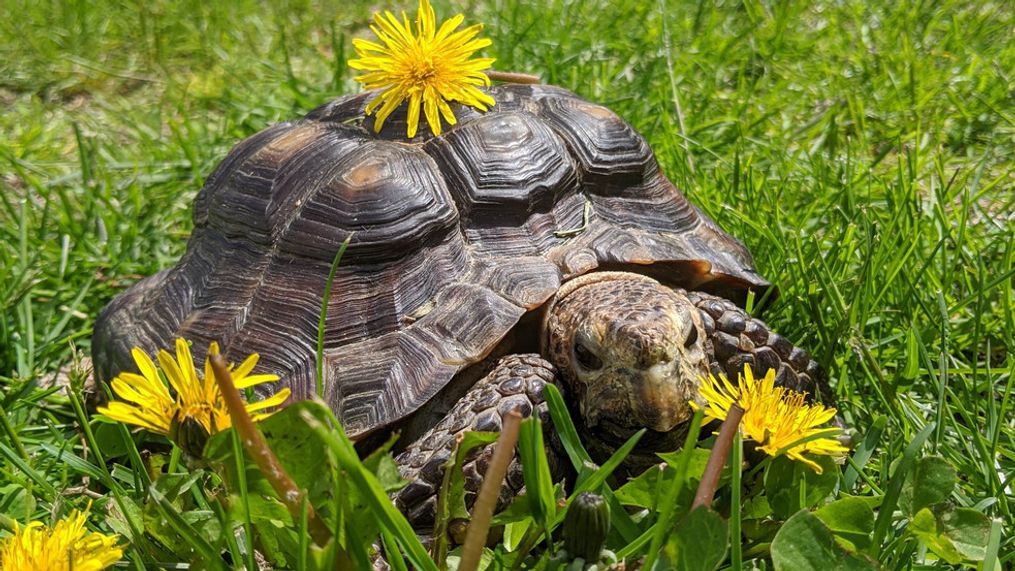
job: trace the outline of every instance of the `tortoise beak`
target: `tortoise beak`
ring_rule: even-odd
[[[590,427],[605,422],[633,429],[647,428],[660,433],[670,432],[688,420],[694,414],[689,404],[691,400],[697,398],[698,377],[683,372],[678,360],[670,360],[655,364],[646,369],[618,367],[598,383],[589,387],[582,401],[582,413]]]
[[[687,421],[693,412],[689,404],[697,395],[697,379],[693,377],[684,377],[677,362],[672,360],[658,363],[637,375],[638,381],[633,388],[632,399],[638,399],[632,408],[641,425],[659,432],[668,432]]]

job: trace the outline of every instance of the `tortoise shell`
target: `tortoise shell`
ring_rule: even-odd
[[[500,85],[489,91],[498,104],[485,114],[458,108],[459,123],[439,136],[405,140],[405,125],[394,119],[378,134],[363,110],[372,93],[342,97],[315,110],[300,120],[275,125],[239,143],[210,176],[193,205],[194,232],[178,265],[146,279],[114,299],[97,319],[93,343],[94,364],[100,381],[133,367],[129,350],[136,345],[149,352],[169,347],[176,336],[191,340],[197,360],[214,340],[232,361],[259,352],[263,369],[279,374],[298,399],[315,392],[315,350],[321,303],[332,262],[343,241],[352,236],[334,279],[324,337],[324,396],[354,438],[407,417],[443,389],[458,372],[484,359],[526,313],[541,307],[567,279],[596,270],[630,268],[674,285],[717,292],[730,297],[770,285],[755,272],[748,250],[690,203],[662,173],[647,142],[616,114],[562,89],[548,86]]]

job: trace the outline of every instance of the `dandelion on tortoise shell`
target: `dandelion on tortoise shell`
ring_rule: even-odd
[[[442,134],[441,118],[452,126],[458,122],[448,102],[453,101],[485,111],[496,101],[478,87],[491,85],[484,71],[495,61],[491,58],[471,59],[474,52],[490,45],[490,40],[476,37],[483,27],[478,24],[457,31],[465,17],[460,13],[437,28],[435,13],[428,0],[420,0],[415,35],[404,11],[400,20],[390,12],[375,15],[371,29],[382,43],[357,38],[352,42],[360,58],[349,60],[349,66],[366,73],[355,78],[367,88],[380,90],[367,105],[365,111],[368,116],[376,111],[375,130],[379,132],[390,114],[407,100],[407,138],[416,137],[421,110],[435,136]]]
[[[109,419],[141,427],[149,431],[169,437],[191,454],[199,455],[208,436],[231,427],[231,419],[211,368],[210,356],[219,354],[219,346],[214,341],[210,344],[204,366],[204,376],[198,375],[187,340],[178,337],[175,341],[176,358],[165,350],[158,350],[157,359],[162,373],[170,384],[167,388],[158,368],[149,356],[136,346],[130,351],[140,374],[122,372],[111,381],[111,388],[119,399],[98,408],[98,412]],[[277,374],[251,374],[260,359],[256,353],[248,356],[239,366],[229,365],[237,389],[241,390],[280,380]],[[246,408],[255,422],[271,415],[265,410],[280,406],[290,396],[290,389],[284,388],[267,399],[246,404]]]
[[[12,536],[0,539],[0,569],[17,571],[99,571],[112,565],[121,559],[123,551],[116,536],[89,531],[85,526],[86,514],[75,510],[67,517],[58,521],[54,526],[49,527],[40,522],[32,522],[25,526],[15,523]]]

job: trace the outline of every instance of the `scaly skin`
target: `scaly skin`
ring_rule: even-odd
[[[555,373],[551,365],[536,354],[508,355],[500,360],[494,370],[474,385],[471,389],[434,428],[396,457],[403,478],[409,481],[408,485],[393,495],[396,504],[406,515],[416,530],[429,530],[435,521],[437,496],[443,476],[443,466],[453,452],[456,439],[468,431],[500,431],[505,414],[516,409],[524,419],[536,414],[547,428],[551,425],[548,410],[542,394],[545,384],[554,382]],[[475,448],[467,458],[463,468],[467,504],[470,509],[479,490],[493,451],[493,445]],[[516,457],[511,463],[498,501],[497,510],[504,509],[524,485],[520,463]],[[551,471],[558,475],[562,473],[563,466],[560,455],[552,454],[550,460]],[[550,441],[547,447],[555,449],[557,443]],[[547,437],[556,438],[547,431]]]
[[[553,382],[562,390],[587,449],[596,461],[602,461],[640,427],[651,428],[625,466],[624,473],[634,473],[659,461],[654,452],[676,449],[682,442],[690,409],[688,401],[697,397],[698,377],[707,371],[734,379],[748,362],[759,376],[775,368],[777,383],[832,404],[824,372],[810,356],[729,301],[709,294],[665,287],[648,278],[632,274],[601,272],[566,285],[550,305],[544,324],[544,352],[548,360],[533,354],[506,356],[455,405],[445,418],[395,459],[409,485],[393,495],[396,503],[419,532],[429,534],[436,514],[436,498],[446,462],[459,435],[472,430],[499,430],[504,413],[517,408],[524,418],[536,413],[544,424],[549,461],[556,480],[568,473],[568,464],[556,438],[543,397],[543,386]],[[464,467],[467,505],[471,508],[493,449],[490,445],[473,451]],[[498,509],[505,507],[524,485],[517,457],[512,463],[498,502]],[[593,370],[575,363],[577,342],[588,344],[594,356],[582,355],[582,360],[597,367]]]

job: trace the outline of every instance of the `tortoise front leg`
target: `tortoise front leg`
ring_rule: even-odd
[[[441,421],[396,457],[403,479],[410,481],[406,487],[393,494],[394,501],[418,532],[429,535],[436,517],[437,496],[443,478],[444,466],[453,452],[457,438],[469,431],[500,431],[504,416],[515,409],[525,418],[535,415],[548,427],[550,422],[548,409],[543,396],[543,389],[547,383],[553,383],[556,375],[552,366],[537,354],[523,354],[504,357],[488,375],[475,384],[463,398],[457,402]],[[463,467],[467,505],[471,510],[493,452],[493,444],[472,450]],[[516,456],[512,461],[498,500],[497,510],[505,508],[524,486],[520,462]],[[562,459],[548,441],[547,450],[552,471],[559,473]]]
[[[807,393],[812,399],[816,396],[827,406],[835,406],[835,399],[828,384],[827,377],[823,369],[807,352],[772,330],[762,321],[753,317],[729,300],[700,292],[690,291],[685,294],[700,311],[708,341],[712,347],[710,367],[713,374],[723,374],[735,382],[745,365],[750,364],[756,376],[764,376],[769,370],[776,369],[776,384],[800,392]]]

